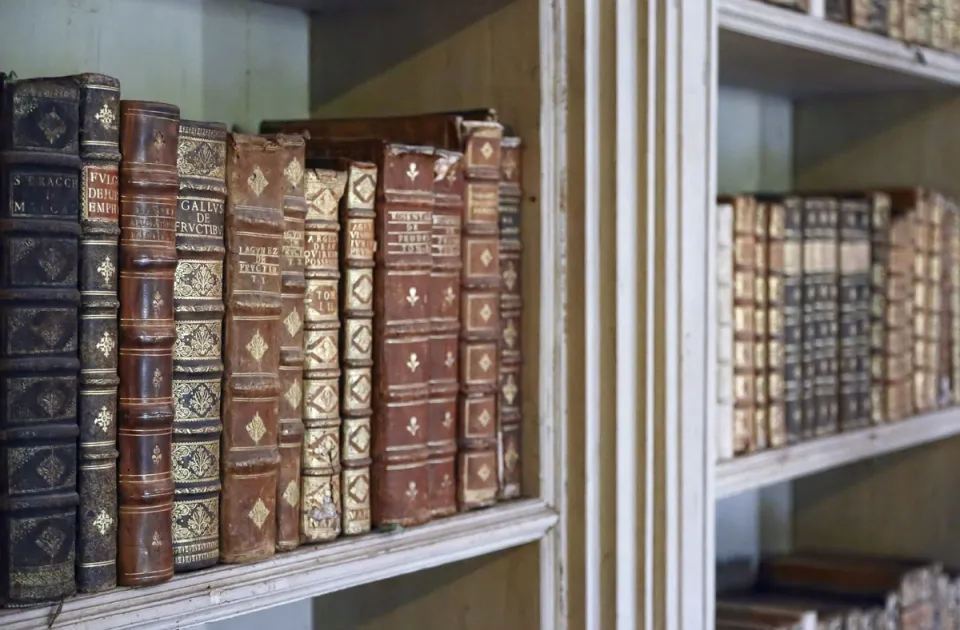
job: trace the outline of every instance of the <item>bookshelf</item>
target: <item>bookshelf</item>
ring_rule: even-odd
[[[952,174],[957,166],[956,118],[960,105],[960,56],[919,47],[753,0],[715,0],[718,37],[716,56],[719,96],[714,115],[717,127],[717,192],[751,191],[826,190],[876,186],[928,186],[954,196],[960,191]],[[712,493],[716,511],[711,523],[716,567],[739,560],[749,582],[760,555],[809,548],[936,558],[952,564],[960,558],[960,550],[947,532],[960,511],[954,492],[960,431],[960,410],[954,406],[898,422],[835,435],[714,463]]]
[[[0,626],[12,628],[64,627],[107,628],[244,627],[243,614],[275,608],[275,623],[285,623],[284,603],[304,608],[341,606],[364,619],[324,618],[324,628],[448,627],[424,599],[435,586],[437,567],[466,566],[443,584],[446,599],[486,613],[458,627],[480,629],[498,621],[508,627],[558,629],[565,614],[566,445],[565,236],[567,133],[565,3],[530,0],[472,2],[261,2],[250,0],[86,0],[55,0],[40,7],[31,0],[14,0],[0,8],[0,57],[22,77],[98,71],[120,78],[123,97],[178,103],[184,118],[222,121],[240,130],[254,132],[260,120],[326,115],[395,114],[492,106],[524,141],[523,300],[524,499],[396,533],[381,533],[280,554],[268,562],[181,575],[162,586],[70,598],[60,607],[0,611]],[[414,588],[398,603],[390,579],[400,576]],[[482,574],[472,570],[471,558],[487,567]],[[311,603],[310,598],[345,591]],[[364,585],[363,597],[352,588]]]

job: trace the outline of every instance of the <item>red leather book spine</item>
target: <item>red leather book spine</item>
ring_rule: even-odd
[[[172,513],[174,487],[171,463],[171,447],[174,407],[172,391],[173,349],[176,336],[174,321],[174,272],[176,264],[175,229],[178,182],[177,159],[179,108],[168,104],[121,100],[120,224],[121,228],[119,292],[120,305],[119,396],[118,448],[119,452],[118,497],[118,583],[131,587],[163,582],[173,576]]]
[[[226,273],[223,414],[223,433],[221,453],[221,482],[220,558],[223,563],[251,562],[274,555],[276,544],[276,491],[280,457],[278,449],[280,381],[279,377],[281,309],[281,252],[283,243],[282,182],[281,152],[277,142],[260,137],[232,133],[227,143]]]

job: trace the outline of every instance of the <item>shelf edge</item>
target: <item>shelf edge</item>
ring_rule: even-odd
[[[372,534],[356,539],[343,539],[333,543],[302,548],[262,562],[242,565],[223,565],[195,573],[180,574],[168,583],[140,589],[121,588],[101,594],[85,595],[66,600],[51,629],[72,627],[77,630],[111,630],[125,628],[156,630],[181,627],[225,619],[275,606],[492,553],[539,540],[557,523],[557,514],[538,498],[509,503],[391,534]],[[0,612],[0,625],[6,630],[23,630],[47,627],[56,606]]]
[[[715,498],[720,499],[835,468],[880,455],[888,454],[955,436],[960,435],[960,408],[949,408],[892,424],[879,426],[812,440],[790,447],[762,452],[717,463],[715,467]]]
[[[947,85],[960,85],[960,56],[907,43],[823,19],[762,3],[758,0],[719,0],[719,28],[774,43],[781,44],[905,74],[924,78]]]

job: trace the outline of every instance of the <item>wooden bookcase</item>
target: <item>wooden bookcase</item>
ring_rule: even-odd
[[[722,193],[756,190],[806,190],[877,186],[924,185],[956,196],[960,191],[955,175],[960,56],[925,49],[751,0],[715,0],[719,33],[717,56],[720,96],[715,119],[719,128],[717,189]],[[760,553],[811,547],[926,557],[957,563],[960,553],[949,526],[960,512],[960,504],[953,490],[960,434],[960,409],[950,408],[906,421],[833,436],[715,464],[713,494],[717,502],[714,529],[718,578],[734,576],[730,561],[743,560],[747,576]]]
[[[102,72],[120,78],[123,97],[178,103],[184,118],[222,121],[238,130],[255,132],[261,120],[326,115],[395,114],[492,106],[524,141],[523,262],[523,324],[524,498],[404,531],[305,547],[258,564],[226,566],[179,576],[160,586],[70,598],[60,607],[0,611],[0,626],[8,630],[45,627],[122,628],[176,628],[205,624],[208,628],[281,627],[366,628],[484,628],[496,625],[514,628],[562,628],[566,611],[564,470],[566,464],[565,341],[567,157],[565,3],[539,0],[484,0],[473,2],[370,0],[255,1],[251,0],[14,0],[0,5],[0,57],[5,70],[15,70],[20,77]]]

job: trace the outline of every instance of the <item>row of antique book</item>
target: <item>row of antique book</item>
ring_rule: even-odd
[[[224,124],[183,120],[174,104],[121,100],[118,80],[97,73],[18,80],[0,74],[0,427],[0,601],[9,608],[55,601],[71,594],[164,582],[176,572],[260,560],[297,546],[380,529],[406,527],[520,496],[520,140],[505,133],[493,110],[368,119],[263,122],[261,135],[230,133]]]
[[[859,555],[833,552],[811,551],[790,553],[761,558],[754,583],[747,588],[720,589],[716,602],[716,630],[960,630],[960,571],[947,569],[939,562],[890,556]]]
[[[956,52],[960,50],[960,0],[819,0],[824,3],[825,18],[830,21],[850,25],[855,28],[879,34],[911,44],[921,45],[939,50]],[[766,3],[802,12],[809,13],[815,0],[760,0]]]
[[[717,208],[717,318],[718,456],[722,459],[848,430],[897,421],[960,402],[960,216],[953,201],[935,191],[915,188],[834,193],[747,195],[719,198]]]

